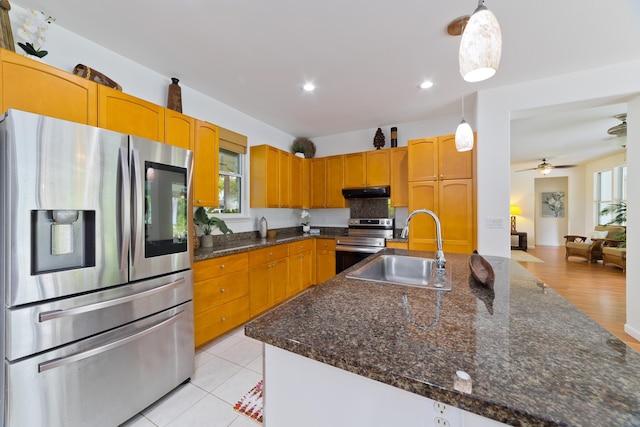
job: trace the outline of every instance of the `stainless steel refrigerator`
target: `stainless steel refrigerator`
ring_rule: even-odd
[[[172,146],[83,125],[9,109],[0,120],[0,292],[3,312],[0,342],[2,357],[2,426],[115,426],[125,421],[193,375],[194,363],[192,250],[189,230],[192,226],[191,202],[192,153]]]

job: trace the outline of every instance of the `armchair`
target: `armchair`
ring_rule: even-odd
[[[621,268],[624,273],[626,270],[626,247],[618,247],[621,241],[612,239],[605,239],[602,246],[602,254],[603,268],[608,264],[612,264],[616,266]]]
[[[593,263],[603,259],[603,253],[602,246],[607,237],[611,238],[623,232],[626,227],[611,225],[600,225],[595,227],[595,231],[590,233],[589,236],[569,235],[564,236],[566,240],[565,245],[566,252],[565,257],[566,261],[570,256],[585,258],[588,262]]]

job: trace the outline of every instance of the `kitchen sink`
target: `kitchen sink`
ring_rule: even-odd
[[[346,274],[346,278],[365,280],[374,282],[410,286],[438,290],[450,291],[452,287],[451,274],[449,270],[445,275],[437,275],[435,269],[436,263],[434,259],[418,257],[397,255],[381,255],[367,262],[360,267]]]

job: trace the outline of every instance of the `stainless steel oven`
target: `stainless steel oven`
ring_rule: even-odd
[[[394,222],[393,218],[351,218],[349,221],[347,235],[336,237],[336,274],[341,272],[385,248],[386,244],[386,239],[393,236]]]

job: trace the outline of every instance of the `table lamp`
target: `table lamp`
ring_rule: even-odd
[[[511,221],[511,233],[517,233],[516,226],[516,215],[521,215],[521,210],[519,206],[517,205],[511,205],[510,207]]]

